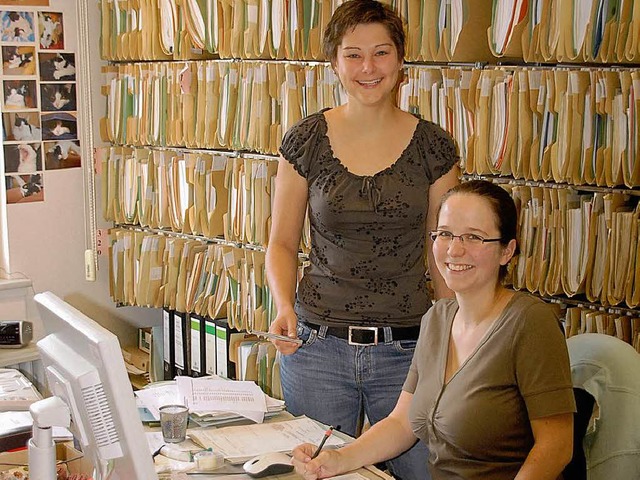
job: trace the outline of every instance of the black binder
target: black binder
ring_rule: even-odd
[[[190,315],[187,313],[175,311],[174,314],[174,324],[175,328],[174,337],[175,357],[174,364],[176,376],[189,376],[190,374],[191,361],[190,350]]]
[[[173,380],[175,376],[175,345],[174,338],[175,334],[174,311],[165,308],[163,312],[163,376],[164,380]]]

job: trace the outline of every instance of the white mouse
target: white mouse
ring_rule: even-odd
[[[246,473],[253,478],[257,478],[288,473],[292,471],[294,467],[291,463],[291,457],[282,452],[270,452],[258,456],[244,463],[243,468]]]

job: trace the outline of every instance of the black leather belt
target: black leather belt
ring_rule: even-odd
[[[409,327],[390,327],[391,331],[391,339],[386,338],[384,332],[385,327],[347,326],[349,327],[328,327],[325,334],[348,340],[349,344],[354,345],[362,345],[366,346],[394,340],[417,340],[420,332],[420,325]],[[320,325],[304,322],[309,328],[319,331],[321,327]]]

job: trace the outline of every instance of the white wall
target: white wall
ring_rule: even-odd
[[[135,327],[161,324],[161,314],[160,310],[131,307],[116,308],[109,295],[108,270],[108,260],[105,255],[99,258],[99,266],[94,283],[85,280],[84,252],[87,247],[85,237],[85,202],[83,168],[45,171],[44,180],[45,202],[7,205],[7,216],[10,266],[13,279],[23,275],[31,279],[36,292],[50,290],[73,305],[84,313],[118,334],[123,344],[135,343]],[[89,122],[78,113],[78,131],[90,127],[94,133],[96,145],[100,145],[98,123],[105,106],[105,98],[99,93],[103,78],[99,68],[105,63],[100,60],[99,48],[100,26],[100,14],[97,2],[89,0],[77,0],[88,4],[90,32],[95,32],[89,40],[91,73],[90,86],[91,98],[80,98],[80,83],[87,80],[81,76],[81,69],[77,68],[78,106],[89,101],[93,108],[93,117]],[[65,29],[65,51],[76,51],[76,67],[80,64],[77,33],[78,32],[76,15],[78,7],[76,0],[51,0],[48,10],[62,13]],[[98,176],[96,198],[98,225],[101,229],[111,226],[101,219],[99,186],[100,180]],[[80,144],[83,149],[83,162],[91,161],[87,145]],[[33,9],[28,7],[20,7],[25,10]]]

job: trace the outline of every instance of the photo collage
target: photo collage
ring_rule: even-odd
[[[0,43],[2,94],[1,104],[3,133],[4,169],[8,204],[16,203],[44,201],[45,172],[60,169],[81,167],[81,156],[78,138],[75,53],[65,51],[63,14],[58,12],[38,11],[18,11],[0,10]]]

